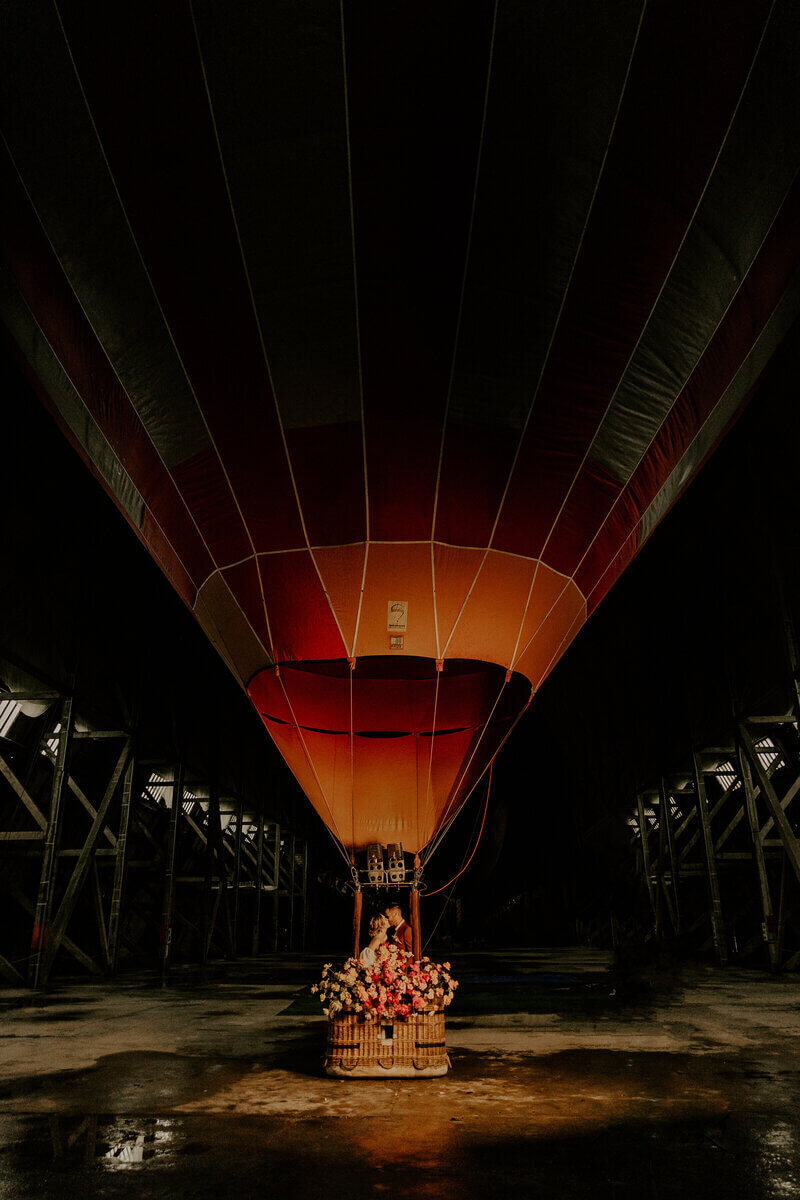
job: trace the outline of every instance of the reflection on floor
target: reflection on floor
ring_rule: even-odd
[[[319,964],[311,958],[272,958],[236,963],[211,982],[186,981],[163,992],[143,977],[111,985],[67,985],[44,995],[0,990],[0,1200],[85,1197],[326,1197],[587,1197],[800,1197],[800,979],[704,968],[615,975],[604,957],[591,952],[542,950],[464,957],[455,965],[463,983],[448,1024],[453,1070],[446,1078],[427,1081],[336,1081],[321,1076],[322,1020],[306,990]]]

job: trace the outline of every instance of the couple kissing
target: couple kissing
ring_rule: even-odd
[[[360,951],[359,960],[367,968],[375,966],[377,951],[385,942],[393,942],[408,953],[413,951],[413,934],[411,928],[404,918],[400,904],[389,904],[382,913],[377,913],[371,919],[369,925],[370,942]]]

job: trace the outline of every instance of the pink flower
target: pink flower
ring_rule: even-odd
[[[414,996],[412,1003],[415,1010],[421,1010],[424,1006],[424,1002],[420,996]]]

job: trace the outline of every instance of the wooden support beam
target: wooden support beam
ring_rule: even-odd
[[[92,803],[71,775],[67,775],[67,786],[94,821],[97,811]],[[43,756],[54,766],[55,762],[55,755],[46,742],[41,748]],[[116,840],[111,830],[106,828],[103,834],[112,846],[116,844]],[[78,736],[74,734],[73,739]]]
[[[649,841],[648,825],[646,820],[642,795],[638,794],[636,799],[637,803],[637,813],[640,836],[640,843],[642,858],[643,871],[651,907],[653,913],[654,927],[657,920],[657,911],[651,872],[651,863]]]
[[[1,754],[0,756],[0,773],[6,780],[42,831],[46,831],[48,822],[46,817]],[[7,698],[3,695],[2,699]]]
[[[21,972],[7,959],[2,955],[0,955],[0,975],[7,980],[7,982],[14,986],[25,986],[25,979]]]
[[[130,755],[131,743],[128,737],[122,748],[98,808],[96,816],[79,855],[55,917],[52,922],[42,959],[41,976],[45,981],[53,963],[62,938],[74,911],[78,896],[84,884],[98,842],[108,817],[108,812]]]
[[[110,974],[116,975],[118,967],[119,935],[122,903],[128,862],[128,838],[131,818],[133,785],[135,770],[135,762],[132,751],[125,770],[122,788],[120,816],[115,856],[115,864],[108,927],[108,959]]]
[[[715,844],[717,851],[725,844],[746,815],[745,802],[732,818],[727,826],[716,840]],[[781,802],[783,808],[785,809],[800,788],[800,777],[793,783],[787,794]],[[761,831],[761,839],[763,845],[767,832],[774,826],[771,816]],[[767,775],[771,777],[780,762],[780,758],[776,757],[766,770]],[[757,799],[760,794],[760,787],[753,783],[753,796]]]
[[[740,735],[744,750],[761,788],[761,792],[782,842],[789,862],[799,882],[800,880],[800,843],[794,832],[784,809],[767,774],[756,750],[747,724],[743,723],[740,726]]]
[[[279,930],[281,930],[281,828],[276,820],[272,843],[273,865],[273,885],[276,889],[273,893],[272,910],[272,946],[273,952],[277,953],[279,936]]]
[[[57,853],[61,830],[62,808],[73,727],[73,697],[64,697],[61,709],[61,727],[57,736],[57,753],[51,793],[51,804],[43,851],[40,879],[35,910],[31,944],[30,981],[35,989],[42,985],[45,947],[48,941],[57,863]]]
[[[278,952],[279,935],[280,877],[281,840],[280,831],[280,825],[276,822],[274,828],[273,853],[274,874],[273,879],[274,890],[273,911],[272,915],[273,919],[273,952]]]
[[[237,822],[235,842],[235,850],[233,913],[232,925],[233,929],[233,954],[235,958],[238,952],[239,936],[240,894],[242,863],[242,833],[243,811],[243,800],[240,794],[238,801],[237,814]]]
[[[690,824],[697,820],[697,814],[696,807],[694,803],[695,795],[695,788],[689,790],[670,791],[675,800],[685,798],[692,801],[692,808],[681,821],[675,830],[675,835],[676,843],[682,836]]]
[[[745,808],[753,846],[753,850],[756,866],[765,942],[767,947],[770,969],[774,972],[778,966],[776,936],[776,929],[764,852],[760,832],[755,793],[749,763],[740,744],[738,751],[738,756],[745,797]]]
[[[669,872],[671,888],[667,889],[663,862],[661,870],[662,887],[669,915],[673,930],[676,935],[680,933],[680,912],[678,892],[679,888],[675,860],[673,829],[670,798],[663,775],[661,776],[659,789],[660,801],[660,824],[664,832],[664,844],[669,864]]]
[[[101,952],[106,968],[110,970],[110,958],[106,924],[102,898],[102,892],[96,858],[92,858],[90,875],[92,899],[95,915]]]
[[[212,937],[216,916],[216,909],[222,907],[225,923],[229,953],[234,956],[232,916],[228,891],[228,881],[224,858],[224,851],[218,788],[214,783],[210,790],[208,814],[209,826],[209,838],[215,855],[217,867],[217,873],[220,883],[219,897],[215,907],[215,916],[212,925]]]
[[[780,802],[781,808],[785,811],[800,791],[800,774],[796,779],[795,779]],[[773,818],[770,816],[762,827],[760,833],[763,843],[774,826]],[[766,773],[771,776],[775,765],[776,764],[772,763]]]
[[[154,837],[141,813],[137,804],[132,807],[131,814],[131,819],[135,827],[149,842],[153,848],[156,858],[162,860],[164,853],[164,848],[162,843]]]
[[[78,847],[76,848],[65,848],[58,851],[58,859],[79,858],[83,849]],[[99,848],[94,851],[93,857],[99,860],[116,857],[116,850],[109,848]]]
[[[262,896],[262,885],[264,862],[264,820],[263,811],[259,811],[257,833],[257,858],[255,903],[252,930],[251,953],[256,956],[260,950],[260,931]]]
[[[166,986],[170,961],[174,907],[175,871],[177,845],[179,830],[179,820],[183,804],[184,776],[183,762],[175,770],[171,786],[171,803],[167,855],[165,864],[161,927],[160,932],[162,968],[162,986]]]
[[[660,940],[664,938],[664,911],[666,903],[664,873],[664,862],[666,854],[666,837],[663,812],[657,800],[653,798],[652,802],[654,810],[658,812],[657,845],[657,851],[655,861],[655,879],[654,883],[655,905],[655,935]]]
[[[728,960],[726,936],[723,918],[714,844],[711,828],[703,771],[698,754],[694,754],[693,758],[698,816],[702,832],[704,848],[709,901],[709,910],[712,936],[718,962],[721,966],[726,965]]]
[[[185,821],[204,846],[207,840],[207,833],[195,820],[191,813],[184,812],[183,816]],[[252,866],[256,867],[257,855],[250,846],[244,844],[242,847],[242,853],[243,857],[249,859]],[[235,858],[235,845],[231,845],[227,840],[223,839],[223,850]]]
[[[88,730],[77,732],[74,735],[76,739],[93,740],[100,740],[124,738],[128,736],[127,730]]]
[[[726,803],[735,792],[739,780],[735,779],[732,783],[727,786],[721,796],[717,798],[709,814],[709,820],[713,821]],[[703,831],[699,828],[690,837],[681,849],[679,860],[688,859],[689,852],[700,839]],[[715,842],[715,847],[719,847],[722,838]],[[705,779],[703,785],[705,790]]]
[[[65,935],[62,940],[62,948],[91,973],[98,976],[103,974],[102,970],[94,960],[73,941]],[[34,916],[36,910],[34,905],[20,888],[10,884],[6,880],[5,889],[18,903],[28,915]]]
[[[212,911],[213,855],[211,836],[202,836],[204,851],[203,859],[204,863],[200,954],[201,967],[205,968],[207,961],[213,933]],[[216,906],[213,911],[216,918]],[[197,828],[192,820],[192,827]]]

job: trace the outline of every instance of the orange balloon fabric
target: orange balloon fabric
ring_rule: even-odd
[[[456,812],[529,699],[530,685],[521,674],[505,681],[505,672],[494,665],[448,659],[439,672],[429,659],[375,657],[360,659],[351,667],[347,660],[293,663],[261,672],[250,682],[249,693],[265,724],[320,816],[345,845],[358,850],[371,842],[400,842],[407,851],[420,851]]]

